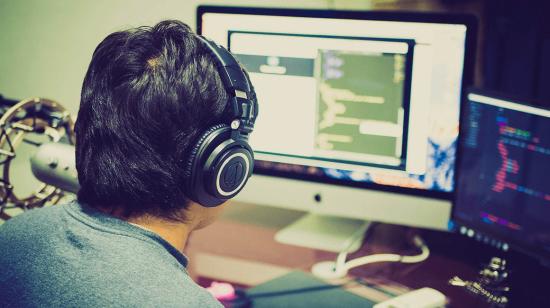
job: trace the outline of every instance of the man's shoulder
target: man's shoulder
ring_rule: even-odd
[[[29,236],[32,233],[42,233],[44,228],[48,228],[55,227],[60,219],[63,212],[62,206],[48,206],[50,207],[37,208],[26,211],[4,222],[0,227],[0,241],[4,237],[12,238],[24,232],[25,236]]]
[[[34,283],[26,284],[24,289],[13,288],[8,285],[3,286],[5,292],[0,297],[0,307],[11,306],[76,307],[203,307],[207,308],[214,307],[219,308],[223,306],[204,289],[197,285],[191,280],[183,280],[173,277],[171,282],[166,284],[160,284],[161,281],[148,279],[142,275],[135,275],[131,277],[118,277],[114,280],[104,276],[100,279],[84,280],[75,280],[70,283],[64,279],[60,281],[50,279],[47,284],[38,285]]]
[[[55,205],[43,207],[34,208],[23,212],[6,221],[5,225],[9,225],[9,223],[19,222],[26,222],[31,221],[35,219],[48,217],[49,218],[54,218],[58,216],[62,212],[64,207],[68,206],[70,204],[64,204],[62,205]]]
[[[219,303],[204,289],[197,285],[188,275],[183,265],[155,242],[139,236],[133,237],[128,234],[114,230],[96,228],[80,222],[72,217],[70,209],[64,209],[65,205],[31,210],[13,218],[0,227],[0,245],[3,249],[0,259],[0,266],[7,269],[0,277],[0,289],[12,295],[15,302],[3,303],[0,295],[0,306],[6,304],[18,306],[28,299],[30,307],[38,302],[52,304],[47,306],[117,306],[220,307]]]
[[[53,206],[51,207],[39,208],[30,210],[22,213],[4,222],[0,227],[0,247],[4,248],[0,256],[0,267],[7,267],[3,278],[7,277],[9,273],[14,274],[16,269],[25,269],[25,262],[33,262],[28,267],[39,267],[45,261],[53,256],[61,233],[60,229],[63,213],[64,211],[61,206]]]
[[[125,293],[120,300],[127,303],[132,303],[132,306],[152,306],[175,307],[221,307],[221,304],[207,291],[196,283],[187,275],[172,275],[171,279],[157,279],[150,281],[141,274],[141,281],[136,281],[135,279],[129,280],[119,287],[121,294]],[[133,290],[133,292],[127,292],[128,289]],[[154,273],[158,277],[160,273]]]
[[[87,283],[81,281],[70,288],[64,295],[58,296],[53,306],[83,306],[110,307],[114,306],[133,307],[221,307],[220,303],[208,292],[197,284],[187,275],[181,275],[173,272],[167,275],[163,271],[153,272],[153,267],[151,271],[145,270],[131,275],[117,275],[113,276],[101,275],[100,279],[93,279]],[[55,290],[47,288],[51,291]]]

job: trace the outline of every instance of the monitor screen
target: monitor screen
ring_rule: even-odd
[[[550,258],[550,178],[550,111],[525,105],[521,101],[517,101],[486,95],[481,92],[473,92],[468,95],[465,109],[461,141],[459,176],[456,201],[453,212],[454,219],[462,225],[462,233],[486,241],[498,239],[505,250],[511,245],[544,257]]]
[[[201,7],[198,13],[198,28],[202,34],[229,48],[249,72],[260,103],[259,117],[250,141],[255,153],[256,173],[346,185],[418,193],[448,198],[455,187],[454,174],[461,97],[464,74],[468,28],[467,21],[442,15],[381,14],[360,12],[343,12],[217,8]]]

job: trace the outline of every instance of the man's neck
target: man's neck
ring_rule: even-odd
[[[167,219],[148,214],[137,216],[132,216],[128,217],[123,214],[124,212],[121,208],[111,207],[106,207],[96,206],[97,209],[105,213],[118,218],[138,227],[154,233],[158,235],[182,253],[186,245],[190,233],[196,227],[192,220],[186,223]]]
[[[219,216],[224,207],[223,205],[211,208],[203,206],[194,202],[190,202],[186,207],[181,209],[179,213],[174,213],[178,217],[183,217],[182,221],[172,220],[149,214],[145,214],[138,216],[128,216],[124,214],[124,209],[120,207],[104,207],[96,206],[97,209],[105,213],[123,220],[142,228],[154,232],[169,243],[179,251],[183,253],[188,238],[191,232],[202,228],[213,222],[215,218]]]
[[[127,222],[157,234],[175,248],[182,253],[186,245],[187,240],[193,228],[185,223],[173,221],[151,216],[143,216],[139,217],[125,219]]]

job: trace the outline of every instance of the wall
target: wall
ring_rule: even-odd
[[[196,22],[195,13],[197,4],[221,4],[228,5],[321,8],[363,9],[369,7],[369,1],[321,0],[278,1],[274,0],[252,1],[221,1],[167,0],[151,1],[143,0],[96,0],[92,1],[58,0],[45,1],[39,0],[0,0],[0,93],[8,98],[21,99],[33,96],[47,97],[59,101],[73,113],[77,113],[82,81],[94,49],[105,36],[114,31],[134,26],[151,25],[163,19],[179,19],[189,24],[194,28]]]
[[[195,28],[196,20],[196,7],[200,4],[234,5],[249,6],[313,8],[364,9],[369,7],[369,0],[286,0],[247,0],[231,1],[227,0],[211,1],[187,0],[47,0],[0,0],[0,94],[7,98],[20,99],[39,96],[56,100],[68,109],[71,113],[76,114],[79,106],[81,85],[95,47],[107,35],[115,31],[142,25],[152,25],[163,19],[180,19]],[[33,151],[18,148],[18,158],[12,162],[11,173],[16,195],[27,196],[39,186],[34,177],[26,176],[31,174],[28,157]]]
[[[523,99],[535,100],[533,103],[550,108],[550,50],[550,19],[548,19],[548,1],[544,0],[488,0],[485,2],[486,8],[486,38],[484,54],[485,61],[483,69],[485,73],[485,88]]]

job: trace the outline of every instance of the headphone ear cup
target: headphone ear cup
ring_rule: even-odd
[[[193,182],[194,167],[199,163],[200,157],[198,157],[200,152],[204,151],[205,144],[206,140],[210,139],[211,135],[216,131],[225,128],[230,128],[225,124],[218,124],[207,129],[197,140],[195,144],[189,152],[187,161],[185,162],[184,171],[184,183],[187,193],[192,200],[196,201],[193,195]]]
[[[206,207],[214,207],[235,196],[245,185],[252,172],[254,162],[252,150],[246,141],[238,138],[236,140],[232,138],[232,130],[227,124],[221,124],[212,127],[205,131],[199,138],[195,145],[190,152],[184,173],[185,177],[185,184],[187,196],[192,200]]]
[[[254,162],[253,153],[247,143],[239,141],[232,141],[224,147],[223,151],[218,154],[212,164],[207,166],[209,172],[205,180],[208,193],[220,199],[227,200],[237,195],[244,186],[252,173]]]

